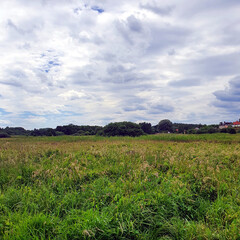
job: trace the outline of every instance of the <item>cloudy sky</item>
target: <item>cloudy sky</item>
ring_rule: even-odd
[[[173,122],[198,123],[218,123],[222,121],[233,121],[240,118],[240,0],[181,0],[123,0],[119,1],[101,0],[0,0],[0,127],[11,126],[22,126],[28,129],[57,126],[71,123],[81,125],[102,125],[117,121],[150,122],[155,125],[162,119],[168,118]]]

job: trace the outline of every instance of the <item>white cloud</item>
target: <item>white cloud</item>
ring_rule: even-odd
[[[0,49],[1,53],[0,66],[0,108],[12,114],[5,115],[2,123],[17,125],[21,123],[28,128],[66,124],[71,122],[82,124],[104,124],[108,121],[117,121],[122,120],[159,122],[162,118],[169,117],[172,121],[199,122],[219,122],[226,114],[220,104],[215,103],[216,98],[213,93],[224,89],[229,80],[239,75],[240,31],[238,26],[240,5],[237,0],[225,1],[181,1],[171,0],[165,1],[141,0],[115,2],[108,0],[99,1],[93,0],[80,1],[74,0],[44,0],[38,1],[16,0],[2,0],[0,4]],[[30,119],[24,112],[40,115]],[[212,117],[206,118],[208,112],[212,113]],[[239,114],[234,107],[234,114]]]
[[[64,98],[66,100],[75,100],[83,98],[86,98],[87,96],[86,94],[82,92],[78,92],[74,90],[69,90],[71,91],[68,91],[64,93],[59,94],[59,96]]]

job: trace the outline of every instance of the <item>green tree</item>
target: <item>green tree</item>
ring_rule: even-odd
[[[173,130],[173,125],[171,121],[167,119],[163,119],[165,120],[161,120],[158,124],[157,127],[157,131],[160,132],[172,132]]]
[[[143,123],[139,123],[140,128],[147,134],[152,134],[152,128],[151,123],[141,122]]]
[[[126,122],[120,122],[110,123],[103,128],[103,132],[101,133],[105,136],[131,136],[133,137],[143,135],[144,133],[138,124],[130,122],[124,121]]]

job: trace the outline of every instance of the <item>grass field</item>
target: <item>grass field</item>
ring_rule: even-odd
[[[240,239],[240,134],[185,135],[161,134],[162,135],[146,136],[136,138],[124,137],[106,138],[102,137],[75,137],[71,136],[51,137],[15,137],[8,139],[0,139],[0,239],[154,239]]]

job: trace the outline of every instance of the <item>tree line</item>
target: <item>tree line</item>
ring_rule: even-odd
[[[236,130],[231,128],[227,129],[219,129],[218,125],[187,124],[183,123],[172,123],[169,119],[165,119],[160,121],[157,125],[152,126],[152,124],[147,122],[143,122],[139,124],[127,121],[110,123],[103,127],[101,126],[94,126],[84,125],[80,126],[72,124],[60,126],[58,126],[55,128],[43,128],[30,130],[26,130],[21,127],[12,127],[0,128],[0,138],[9,137],[14,135],[33,136],[55,136],[66,135],[85,136],[89,135],[110,136],[132,136],[132,137],[149,134],[166,133],[194,134],[214,133],[219,132],[236,133]]]

